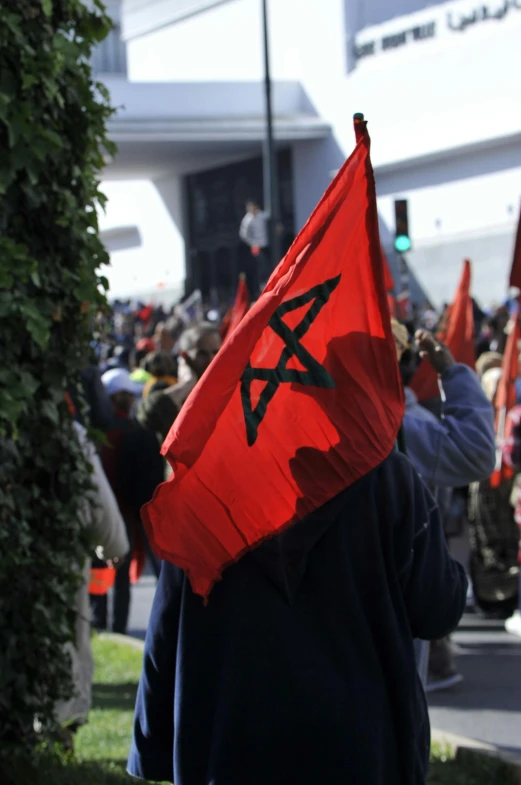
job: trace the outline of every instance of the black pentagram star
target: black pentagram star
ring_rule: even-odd
[[[270,319],[268,326],[284,341],[285,347],[275,368],[253,368],[249,362],[241,379],[241,396],[246,425],[247,439],[248,446],[252,446],[257,439],[259,426],[266,414],[268,406],[282,383],[298,383],[304,385],[331,389],[335,387],[335,382],[324,366],[315,359],[304,347],[300,341],[307,332],[339,283],[342,276],[338,276],[313,287],[307,292],[281,304]],[[293,330],[283,321],[283,316],[311,302],[313,303],[303,318]],[[251,400],[251,383],[254,379],[267,382],[254,409]],[[294,370],[286,367],[289,360],[294,355],[307,370]]]

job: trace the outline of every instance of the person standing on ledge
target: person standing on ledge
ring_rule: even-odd
[[[239,232],[240,238],[249,246],[251,255],[247,270],[248,288],[254,298],[256,298],[267,281],[270,275],[269,264],[269,251],[268,220],[266,215],[260,208],[257,202],[250,199],[246,204],[246,214],[242,220]]]

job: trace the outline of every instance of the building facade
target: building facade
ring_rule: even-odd
[[[277,146],[286,166],[283,182],[287,237],[302,226],[336,170],[353,148],[352,114],[361,110],[369,121],[383,246],[392,260],[395,198],[407,198],[413,248],[407,262],[431,299],[438,306],[451,298],[465,256],[474,262],[474,294],[484,306],[504,299],[521,196],[521,46],[521,0],[453,0],[444,3],[419,0],[271,0],[268,5]],[[112,281],[116,294],[156,287],[159,292],[190,285],[211,286],[224,268],[225,249],[232,246],[230,220],[239,220],[242,197],[257,186],[246,179],[226,197],[217,193],[232,165],[258,172],[264,134],[261,0],[122,0],[119,12],[127,75],[106,77],[116,105],[124,105],[109,128],[121,151],[106,169],[109,210],[103,225],[108,235],[127,225],[126,237],[140,237],[138,246],[114,251]],[[194,228],[194,198],[209,224],[199,235]],[[207,244],[213,226],[210,256],[199,247],[202,233]],[[225,277],[233,278],[237,263],[227,262]]]

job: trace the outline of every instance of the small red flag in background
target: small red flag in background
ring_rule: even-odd
[[[396,317],[397,312],[396,309],[396,301],[393,293],[394,287],[394,281],[385,252],[381,247],[381,252],[383,264],[384,276],[384,284],[387,295],[387,300],[389,309],[391,316]]]
[[[386,298],[378,229],[374,180],[369,155],[369,139],[363,119],[356,119],[357,144],[258,299],[216,357],[185,404],[161,450],[174,468],[170,481],[160,486],[151,502],[143,508],[143,517],[155,553],[181,567],[188,574],[193,590],[206,598],[225,567],[256,545],[312,512],[379,464],[392,450],[403,415],[404,404]]]
[[[475,364],[474,322],[472,301],[470,293],[471,279],[471,262],[465,259],[462,274],[453,302],[442,319],[445,323],[443,329],[437,333],[438,339],[446,344],[457,362],[463,363],[474,369]],[[437,374],[427,360],[423,360],[415,374],[410,386],[417,396],[419,401],[424,401],[439,397],[440,393]]]
[[[512,264],[509,282],[509,286],[518,288],[521,292],[521,210],[520,212],[516,237]]]
[[[390,292],[394,290],[394,281],[385,252],[381,249],[383,263],[384,275],[384,284],[386,292]]]
[[[225,315],[221,328],[220,333],[223,340],[232,334],[247,312],[249,308],[250,300],[245,276],[242,272],[240,276],[235,300],[234,304]]]
[[[496,468],[490,479],[491,487],[497,487],[504,481],[513,477],[514,471],[502,460],[502,444],[505,430],[506,416],[508,412],[516,403],[516,392],[515,383],[519,374],[519,349],[521,338],[521,328],[518,312],[511,321],[502,364],[502,374],[499,381],[495,398],[496,418],[496,438],[497,442],[496,463]]]

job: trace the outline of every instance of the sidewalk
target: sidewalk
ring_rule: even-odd
[[[471,737],[521,754],[521,640],[505,632],[503,622],[486,620],[477,615],[468,614],[463,619],[459,629],[452,638],[457,656],[455,665],[465,678],[464,682],[452,690],[429,694],[430,717],[432,726],[457,735]]]

